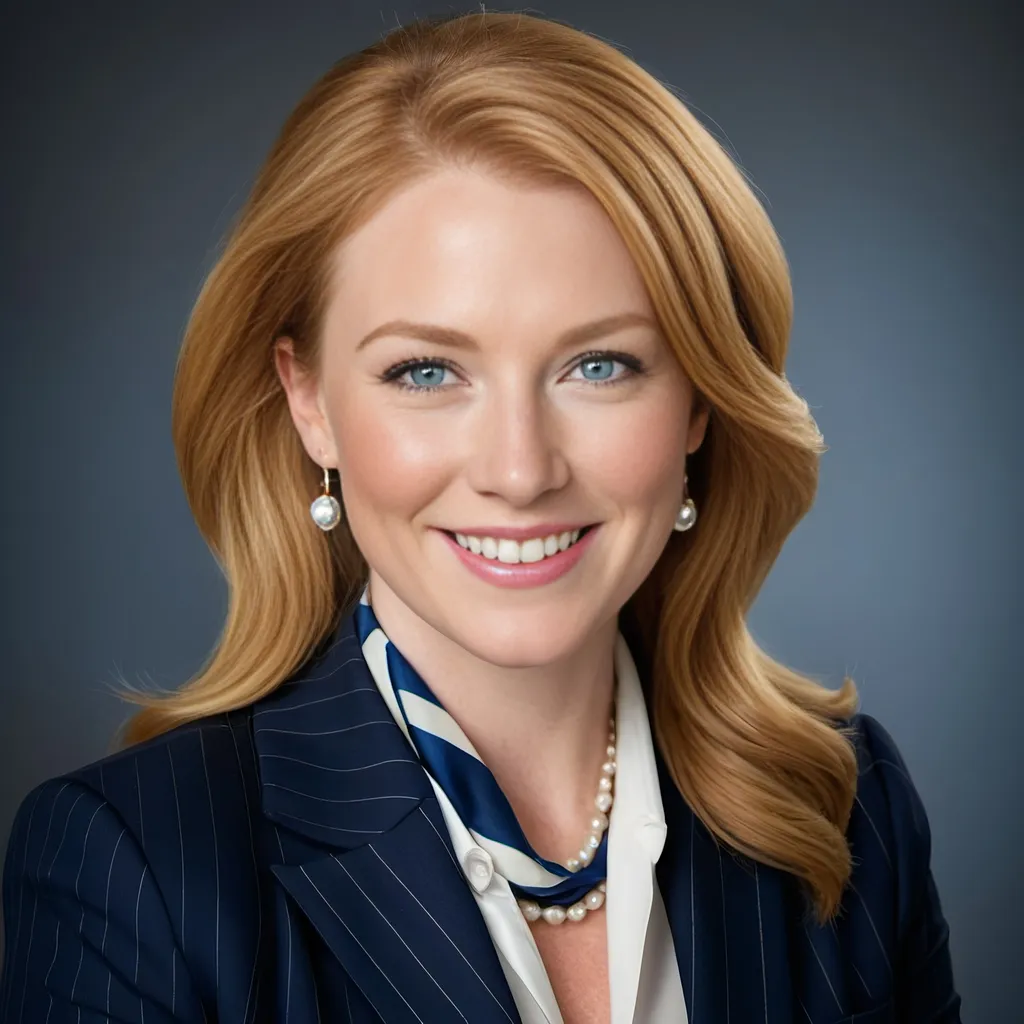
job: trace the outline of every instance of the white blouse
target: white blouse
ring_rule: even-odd
[[[615,652],[617,695],[615,798],[608,830],[606,915],[612,1024],[636,1024],[653,1021],[687,1024],[687,1013],[670,929],[654,870],[665,843],[666,829],[649,720],[636,668],[624,638],[618,634]],[[563,1024],[563,1019],[536,943],[507,880],[497,872],[490,857],[459,818],[443,790],[427,772],[447,823],[456,856],[470,883],[524,1024]],[[404,728],[401,713],[371,660],[370,669],[396,721]],[[557,926],[571,942],[573,921]]]

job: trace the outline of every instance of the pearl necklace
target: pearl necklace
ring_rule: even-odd
[[[590,829],[578,853],[566,861],[565,865],[571,872],[576,872],[590,863],[601,844],[605,832],[609,825],[609,815],[614,801],[613,792],[613,780],[616,770],[616,743],[615,720],[613,716],[610,721],[606,760],[603,764],[596,797],[594,802],[595,812],[589,823]],[[553,905],[542,908],[536,900],[518,899],[518,905],[528,923],[542,919],[553,926],[567,921],[578,922],[584,920],[589,912],[599,910],[606,900],[606,882],[602,881],[579,901],[568,907]]]

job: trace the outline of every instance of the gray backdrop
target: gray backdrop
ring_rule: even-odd
[[[1009,3],[895,3],[560,0],[535,9],[616,42],[688,101],[749,172],[762,192],[792,263],[797,311],[788,375],[811,404],[828,443],[817,506],[792,536],[751,617],[755,635],[775,655],[835,686],[850,671],[862,689],[864,709],[885,723],[901,747],[931,816],[935,873],[951,928],[955,972],[969,1021],[1017,1021],[1024,1001],[1020,954],[1022,805],[1020,722],[1021,502],[1018,395],[1022,380],[1020,297],[1021,35]],[[2,675],[0,679],[0,845],[5,842],[17,803],[40,779],[101,756],[125,712],[108,690],[119,675],[170,685],[194,672],[218,634],[226,589],[190,518],[178,481],[169,436],[169,404],[176,351],[190,307],[225,229],[287,112],[330,63],[401,21],[475,5],[282,2],[36,2],[3,11],[0,309],[2,313]]]

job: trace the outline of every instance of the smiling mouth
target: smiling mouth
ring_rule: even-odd
[[[462,535],[462,542],[455,531],[442,530],[460,549],[485,561],[498,564],[515,565],[540,564],[565,553],[572,549],[589,533],[602,524],[592,523],[573,531],[533,538],[525,542],[518,542],[503,538]]]

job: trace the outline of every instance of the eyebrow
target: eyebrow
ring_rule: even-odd
[[[479,349],[479,343],[472,335],[456,329],[439,325],[398,319],[382,324],[363,337],[355,348],[357,352],[379,337],[387,335],[410,337],[441,345],[467,349]],[[628,327],[641,325],[657,329],[656,323],[646,315],[630,312],[607,317],[568,329],[559,336],[557,343],[559,349],[586,343]]]

